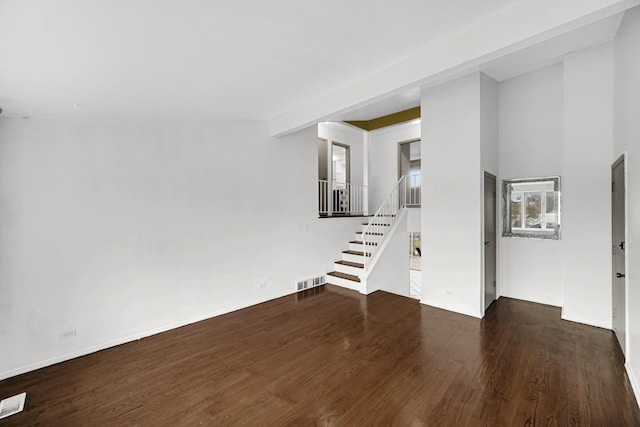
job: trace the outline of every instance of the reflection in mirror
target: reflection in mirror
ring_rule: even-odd
[[[503,207],[502,211],[503,217],[503,237],[520,237],[537,238],[558,240],[560,236],[560,177],[548,177],[544,178],[536,178],[503,180]]]

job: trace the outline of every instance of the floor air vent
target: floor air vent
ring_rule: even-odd
[[[326,283],[326,277],[327,276],[323,275],[317,277],[297,282],[297,291],[300,291],[315,287]]]
[[[23,410],[26,398],[26,392],[2,400],[0,403],[0,419],[19,413]]]

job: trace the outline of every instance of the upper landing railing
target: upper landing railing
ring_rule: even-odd
[[[332,182],[324,180],[318,180],[318,208],[320,216],[345,215],[367,215],[367,186],[348,183]]]
[[[363,215],[367,215],[368,193],[368,186],[349,183],[333,182],[323,180],[318,180],[318,211],[320,216]],[[400,207],[419,207],[421,204],[421,186],[420,175],[404,175],[397,183],[393,191],[394,196]],[[388,199],[385,203],[389,203]]]

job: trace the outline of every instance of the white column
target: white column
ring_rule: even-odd
[[[369,190],[369,149],[370,133],[367,131],[363,131],[363,185],[365,186],[366,190],[363,195],[363,203],[364,215],[368,215],[369,209],[369,200],[368,196]]]
[[[481,129],[480,74],[476,73],[439,86],[423,90],[421,107],[422,125],[421,151],[422,155],[422,257],[423,261],[422,280],[423,286],[422,303],[476,317],[482,317],[481,299],[482,287],[482,216]]]

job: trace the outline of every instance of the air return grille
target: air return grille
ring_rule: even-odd
[[[24,409],[24,406],[26,398],[26,392],[0,401],[0,419],[13,415],[20,412]]]
[[[297,291],[300,291],[315,287],[326,283],[326,277],[327,276],[324,275],[313,278],[312,278],[297,282]]]

